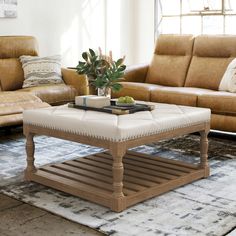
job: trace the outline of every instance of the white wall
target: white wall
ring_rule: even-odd
[[[61,54],[63,59],[63,64],[67,66],[75,66],[81,57],[81,53],[90,47],[95,49],[99,46],[105,49],[114,51],[117,58],[126,54],[126,64],[131,64],[149,61],[153,50],[154,28],[154,0],[86,0],[18,0],[18,17],[14,19],[0,19],[0,35],[32,35],[36,37],[39,43],[40,55],[44,56],[46,55]],[[107,16],[106,11],[105,4],[107,4]],[[109,24],[104,24],[106,19]],[[113,28],[115,24],[117,28]]]
[[[64,64],[70,66],[76,65],[82,51],[88,49],[88,47],[98,47],[98,45],[104,48],[104,21],[103,17],[104,13],[104,0],[18,0],[18,17],[14,19],[0,19],[0,35],[33,35],[38,39],[39,43],[40,55],[44,56],[45,55],[62,54]]]
[[[115,53],[116,56],[121,56],[126,55],[126,64],[131,64],[146,63],[150,62],[154,49],[154,0],[125,0],[115,1],[115,5],[112,0],[107,0],[108,4],[108,15],[107,19],[108,23],[107,30],[107,48],[112,49],[116,48]],[[120,18],[118,22],[117,20],[118,16]]]

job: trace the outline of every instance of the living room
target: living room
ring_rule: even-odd
[[[230,0],[85,0],[35,1],[25,0],[0,0],[0,177],[0,236],[43,235],[49,236],[86,235],[194,235],[231,236],[236,235],[236,30],[236,0]]]

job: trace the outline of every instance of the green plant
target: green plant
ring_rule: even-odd
[[[82,53],[82,57],[84,60],[84,62],[80,61],[79,62],[76,68],[78,74],[84,74],[88,75],[89,83],[97,89],[100,88],[106,88],[104,89],[111,88],[113,92],[119,92],[122,87],[122,86],[119,82],[123,79],[124,71],[127,67],[123,64],[124,58],[121,58],[116,61],[114,61],[113,62],[111,53],[110,52],[110,56],[106,56],[102,55],[101,50],[98,51],[101,53],[95,53],[95,51],[91,49],[90,48],[88,52],[84,52]]]

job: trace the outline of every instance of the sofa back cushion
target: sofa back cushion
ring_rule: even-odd
[[[186,75],[190,62],[192,54],[192,50],[193,44],[194,39],[192,35],[160,35],[157,41],[155,50],[152,61],[149,67],[146,79],[146,82],[149,83],[162,85],[169,86],[177,86],[179,87],[184,86]]]
[[[194,87],[210,89],[214,90],[218,90],[221,80],[228,65],[236,56],[236,36],[218,36],[202,35],[195,38],[193,51],[193,55],[192,60],[190,64],[185,84],[186,87]]]
[[[37,42],[35,38],[30,36],[0,36],[0,79],[1,89],[5,91],[15,90],[21,88],[24,80],[24,76],[21,64],[18,58],[23,55],[30,55],[34,56],[38,55],[38,47]]]

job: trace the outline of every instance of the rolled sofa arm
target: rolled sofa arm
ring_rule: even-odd
[[[124,80],[125,78],[124,82],[138,82],[142,83],[145,82],[146,77],[149,66],[148,64],[141,64],[137,65],[127,66],[126,70],[125,71]]]
[[[77,70],[72,69],[68,69],[62,68],[62,77],[64,81],[67,85],[71,85],[72,86],[78,91],[78,95],[88,95],[89,93],[89,89],[87,77],[84,75],[80,75],[75,71]]]

